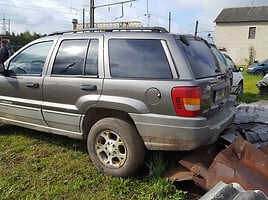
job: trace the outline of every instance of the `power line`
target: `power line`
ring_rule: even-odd
[[[95,10],[96,8],[107,7],[116,5],[121,4],[122,6],[122,16],[121,14],[120,18],[124,16],[124,9],[123,5],[126,3],[128,3],[133,2],[138,0],[131,0],[116,2],[111,3],[107,4],[106,4],[95,6],[95,0],[90,0],[90,6],[89,4],[90,8],[90,28],[94,28],[94,24]]]
[[[0,7],[2,4],[2,6],[6,6],[11,7],[17,9],[31,10],[36,11],[45,11],[51,8],[42,7],[38,6],[33,7],[19,6],[8,4],[0,3]],[[62,10],[61,12],[67,14],[69,14],[69,12],[63,11],[66,10],[66,7],[54,7],[52,8],[57,8]]]

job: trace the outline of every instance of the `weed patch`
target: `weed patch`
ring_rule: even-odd
[[[268,96],[263,96],[259,95],[259,91],[257,87],[256,86],[257,82],[261,80],[263,77],[251,75],[248,75],[246,72],[246,68],[243,73],[244,77],[244,94],[241,96],[237,98],[238,102],[242,102],[246,103],[255,102],[261,100],[268,100]]]

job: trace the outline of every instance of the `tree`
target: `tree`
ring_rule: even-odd
[[[249,54],[248,63],[248,65],[252,65],[254,63],[256,56],[256,51],[254,47],[254,46],[251,45],[248,50]]]
[[[6,34],[1,36],[3,38],[11,40],[9,45],[12,50],[15,51],[17,50],[28,43],[34,40],[44,36],[44,35],[39,34],[35,32],[32,35],[29,31],[25,31],[25,32],[17,34],[14,33],[14,31],[11,35],[9,32],[6,32]]]

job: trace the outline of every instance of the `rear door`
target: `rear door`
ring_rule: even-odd
[[[89,38],[79,38],[75,39],[70,37],[64,37],[60,39],[57,46],[57,50],[54,55],[55,58],[52,62],[48,74],[45,78],[44,82],[43,91],[44,100],[43,105],[43,115],[49,127],[62,130],[74,132],[80,132],[80,121],[85,112],[98,101],[102,88],[103,77],[102,62],[102,48],[103,44],[101,35],[96,35]]]
[[[53,40],[46,41],[41,41],[30,45],[11,58],[10,61],[6,62],[7,71],[4,75],[0,75],[0,118],[22,125],[33,124],[38,125],[42,125],[46,126],[42,116],[41,110],[42,98],[42,92],[43,70],[47,64],[51,53],[52,52]]]

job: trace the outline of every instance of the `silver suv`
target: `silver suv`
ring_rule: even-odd
[[[191,150],[215,142],[221,133],[232,121],[234,117],[229,99],[230,82],[224,71],[220,67],[211,50],[209,45],[204,41],[189,35],[179,35],[171,34],[162,28],[142,28],[138,29],[93,29],[80,31],[58,32],[34,41],[24,47],[17,52],[0,67],[0,121],[32,129],[86,140],[89,154],[93,162],[107,174],[124,177],[132,174],[140,167],[144,159],[145,149],[154,150]]]

